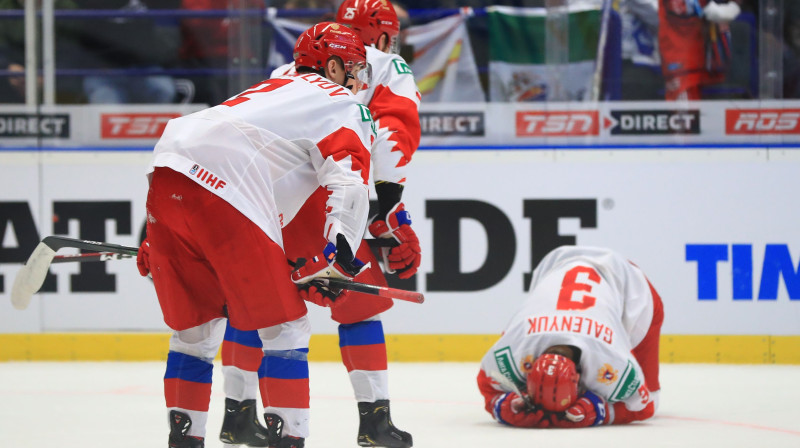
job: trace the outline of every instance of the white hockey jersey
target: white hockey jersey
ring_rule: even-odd
[[[401,56],[382,52],[373,47],[367,46],[367,59],[373,69],[373,79],[368,88],[355,96],[370,108],[377,127],[377,137],[372,149],[373,176],[375,181],[383,181],[401,184],[406,182],[406,168],[419,144],[421,133],[419,117],[420,94],[409,66]]]
[[[282,245],[281,227],[291,219],[309,195],[321,185],[330,191],[325,228],[325,237],[335,244],[337,232],[344,234],[352,248],[358,246],[366,226],[368,206],[369,149],[374,138],[374,124],[368,109],[359,102],[349,90],[316,74],[295,75],[268,79],[214,107],[171,120],[155,148],[150,172],[156,167],[168,167],[185,175],[229,203],[255,223],[275,242]]]
[[[614,252],[603,248],[563,246],[549,253],[535,269],[528,297],[513,317],[503,334],[482,359],[481,370],[490,378],[504,377],[491,384],[497,391],[512,392],[508,380],[525,392],[527,374],[535,359],[553,345],[572,345],[581,349],[579,366],[581,390],[588,389],[612,403],[621,401],[630,412],[643,410],[651,401],[657,406],[658,392],[652,393],[647,389],[641,367],[631,352],[644,338],[650,327],[654,310],[653,299],[648,281],[638,268]]]
[[[384,181],[402,184],[406,181],[406,168],[419,144],[421,133],[419,114],[420,94],[409,66],[400,55],[384,53],[372,46],[367,46],[367,60],[372,67],[372,79],[367,88],[357,93],[356,98],[369,107],[377,128],[377,136],[371,150],[373,175],[374,181]],[[294,73],[294,62],[279,67],[272,72],[272,77]]]

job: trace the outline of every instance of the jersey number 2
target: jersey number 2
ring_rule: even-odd
[[[270,79],[255,85],[247,90],[228,100],[221,103],[221,105],[232,106],[251,100],[248,96],[253,94],[269,92],[293,82],[291,79]]]
[[[585,266],[576,266],[568,271],[565,275],[560,290],[556,308],[559,310],[584,310],[590,308],[595,305],[596,301],[595,297],[585,294],[580,296],[577,300],[573,300],[573,293],[578,292],[584,292],[591,293],[593,285],[589,283],[578,281],[578,275],[583,273],[587,275],[588,281],[596,284],[600,284],[601,278],[597,272],[592,268]]]

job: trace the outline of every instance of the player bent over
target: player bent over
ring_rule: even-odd
[[[155,148],[147,204],[147,237],[136,260],[142,274],[151,273],[166,324],[173,329],[164,382],[170,429],[169,446],[176,448],[203,448],[211,389],[212,361],[223,338],[226,319],[242,330],[251,331],[264,351],[267,370],[276,381],[263,405],[281,419],[269,434],[259,434],[263,447],[300,448],[308,435],[309,399],[307,351],[310,334],[306,307],[297,285],[309,290],[307,283],[318,276],[352,278],[364,267],[352,254],[365,230],[368,210],[369,145],[374,137],[372,120],[352,94],[368,81],[364,44],[347,28],[331,22],[315,25],[298,40],[299,55],[303,49],[313,48],[314,66],[293,77],[266,80],[216,106],[170,121]],[[323,241],[316,250],[324,252],[293,273],[286,261],[281,230],[282,216],[298,205],[275,193],[288,187],[282,184],[298,179],[312,179],[328,192]],[[254,406],[244,413],[255,419]]]
[[[411,227],[411,219],[401,200],[406,178],[406,169],[419,143],[420,131],[418,110],[420,96],[410,70],[401,56],[395,54],[400,23],[392,5],[386,0],[345,0],[337,11],[337,23],[347,25],[360,37],[366,47],[368,61],[372,69],[372,82],[355,96],[369,107],[377,128],[377,136],[371,148],[371,161],[379,208],[368,229],[377,238],[391,238],[398,246],[383,250],[384,268],[402,278],[409,278],[417,271],[421,258],[418,238]],[[331,307],[331,317],[338,323],[340,350],[353,387],[360,418],[357,442],[360,446],[409,447],[413,444],[411,435],[395,427],[390,416],[386,346],[380,314],[393,306],[390,299],[349,292],[334,301],[316,290],[304,298],[319,305]],[[262,396],[268,397],[280,392],[278,380],[269,368],[269,355],[262,364],[259,339],[229,323],[222,349],[227,405],[221,438],[225,443],[248,443],[252,446],[260,446],[252,435],[261,431],[248,413],[250,408],[238,413],[234,410],[257,392],[253,383],[258,379]],[[309,259],[325,241],[322,235],[327,195],[312,179],[302,186],[292,183],[281,184],[291,188],[276,190],[276,196],[288,195],[301,200],[302,208],[285,212],[283,232],[287,256],[292,260]],[[384,286],[388,283],[365,240],[358,249],[357,257],[371,264],[356,280],[361,282]],[[272,77],[295,76],[301,61],[275,69]],[[245,389],[237,387],[237,378],[249,378]],[[267,409],[265,417],[268,423],[276,421],[276,416]],[[249,395],[240,392],[251,387]]]
[[[550,427],[571,428],[628,423],[653,417],[660,395],[658,353],[660,330],[663,320],[663,309],[660,297],[639,268],[611,250],[592,247],[562,246],[549,253],[535,269],[528,298],[516,312],[503,334],[483,358],[477,379],[479,389],[485,400],[485,409],[500,423],[520,427],[543,428]]]

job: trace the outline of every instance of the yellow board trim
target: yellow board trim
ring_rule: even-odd
[[[40,334],[0,334],[0,361],[165,361],[168,349],[169,333],[44,333]],[[736,335],[662,335],[660,341],[660,362],[666,363],[774,364],[800,364],[800,336]],[[389,362],[478,362],[496,340],[497,335],[429,335],[402,334],[398,335],[386,335],[387,354]],[[315,335],[311,337],[309,360],[314,361],[341,361],[337,335]]]

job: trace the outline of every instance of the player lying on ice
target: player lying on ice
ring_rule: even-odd
[[[516,312],[500,338],[483,357],[477,379],[479,389],[485,400],[485,409],[500,423],[518,427],[541,428],[578,428],[591,426],[628,423],[652,418],[658,405],[660,389],[658,374],[658,348],[663,309],[660,297],[639,268],[611,250],[591,247],[562,246],[549,253],[535,269],[529,295]]]

